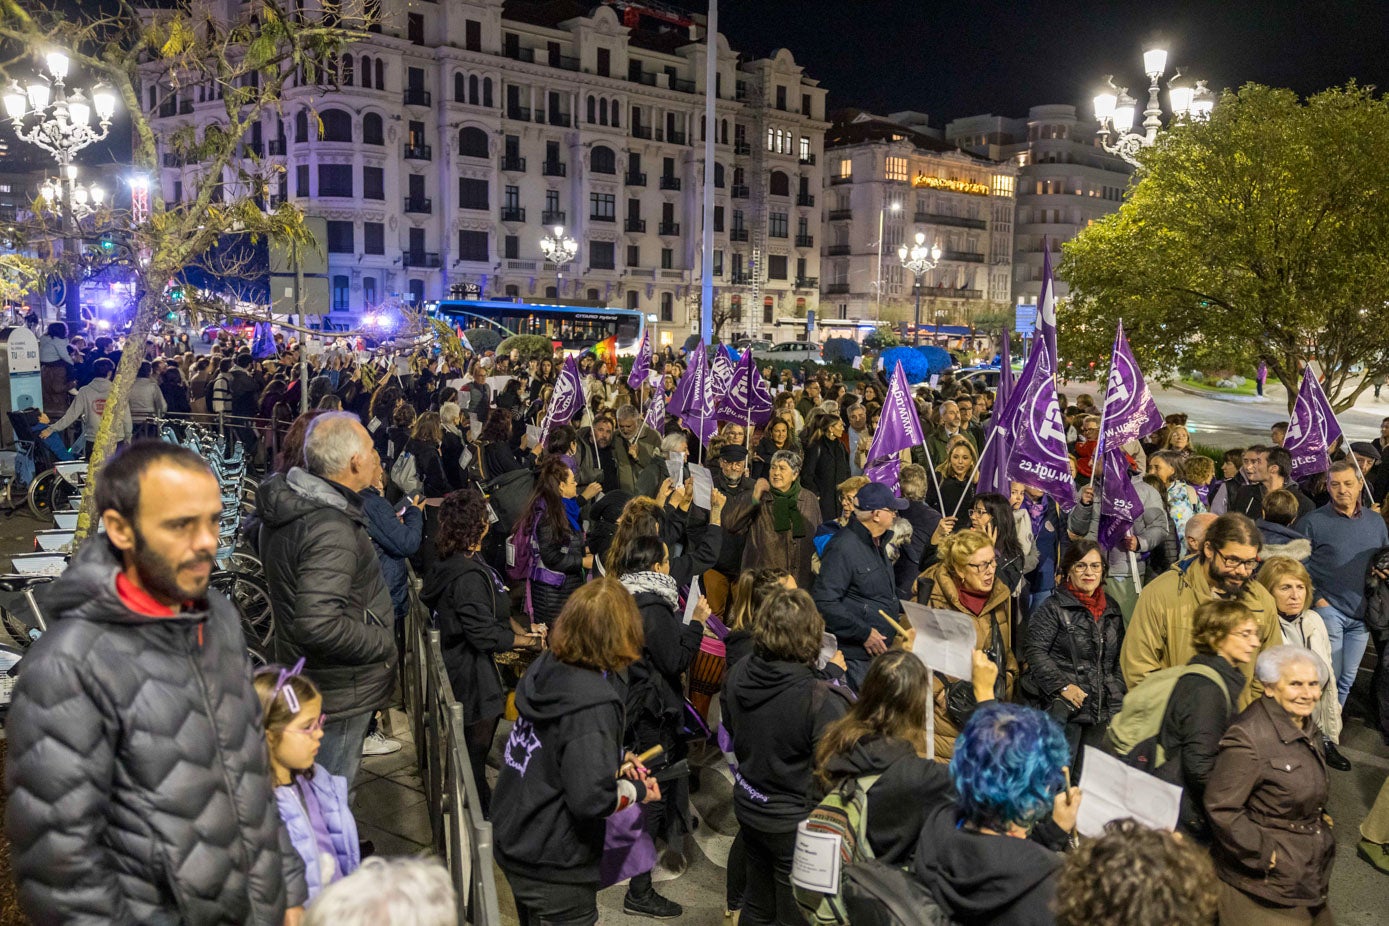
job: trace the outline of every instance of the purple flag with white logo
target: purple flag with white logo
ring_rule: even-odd
[[[1284,444],[1292,458],[1292,477],[1298,479],[1326,471],[1329,467],[1328,449],[1343,433],[1320,384],[1308,364],[1304,370]]]
[[[1007,475],[1007,466],[1009,454],[1004,415],[1009,406],[1014,387],[1011,363],[1010,332],[1005,328],[1002,333],[1000,360],[1000,378],[993,413],[990,418],[990,432],[980,460],[978,492],[992,492],[1008,496],[1011,489]],[[993,433],[1001,428],[1005,432],[1000,434]]]
[[[710,368],[710,390],[713,404],[716,408],[728,390],[734,375],[735,361],[729,357],[727,346],[720,345],[715,349]]]
[[[665,422],[667,406],[666,399],[662,390],[656,388],[649,404],[644,418],[645,426],[657,433],[664,435]]]
[[[1126,442],[1140,439],[1161,428],[1164,422],[1131,351],[1120,320],[1117,329],[1103,410],[1099,449],[1119,448]]]
[[[572,354],[565,358],[565,362],[557,379],[542,423],[539,444],[543,447],[552,427],[569,423],[583,410],[585,400],[578,367]]]
[[[637,392],[646,381],[651,370],[652,350],[650,342],[650,333],[648,329],[644,334],[627,381],[628,387]]]
[[[701,340],[687,356],[687,366],[685,372],[677,381],[668,401],[668,414],[679,415],[687,409],[691,401],[691,394],[697,366],[707,360],[704,344]],[[704,380],[701,374],[699,389],[704,389]]]
[[[707,444],[717,430],[717,422],[713,414],[712,397],[710,385],[711,373],[708,359],[702,341],[691,354],[690,364],[677,387],[669,404],[669,409],[682,423],[699,437],[702,444]]]
[[[742,356],[733,372],[728,386],[723,395],[716,402],[714,415],[716,420],[761,425],[770,419],[773,409],[772,396],[768,385],[757,368],[751,350],[747,350]]]
[[[917,409],[900,361],[896,364],[882,407],[879,424],[869,448],[866,459],[873,461],[922,444],[925,436],[919,420]]]
[[[1099,518],[1098,541],[1107,551],[1117,546],[1145,510],[1130,477],[1128,459],[1120,446],[1116,445],[1104,452],[1102,471],[1102,492],[1099,501]]]
[[[1069,452],[1047,349],[1044,345],[1030,360],[1037,359],[1030,382],[1022,380],[1015,392],[1015,397],[1020,397],[1006,472],[1008,479],[1033,487],[1049,495],[1064,509],[1075,504],[1074,485],[1069,467]]]
[[[1051,262],[1049,240],[1044,237],[1043,244],[1044,249],[1041,288],[1037,309],[1037,337],[1034,343],[1034,353],[1043,343],[1049,352],[1053,371],[1057,368],[1058,351],[1055,288]]]
[[[900,497],[900,475],[901,461],[898,456],[894,455],[864,466],[863,475],[873,482],[887,486],[896,496]]]

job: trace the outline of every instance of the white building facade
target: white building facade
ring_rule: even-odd
[[[335,323],[349,322],[393,298],[415,303],[468,292],[484,297],[591,302],[647,312],[661,342],[679,345],[698,324],[701,263],[705,57],[702,22],[658,3],[584,0],[379,0],[380,30],[346,50],[335,87],[291,87],[282,117],[270,115],[246,143],[286,168],[272,199],[287,197],[327,223],[329,305],[321,307]],[[742,61],[719,35],[718,47],[714,243],[715,312],[728,319],[722,335],[764,335],[776,316],[817,308],[820,228],[825,93],[783,49],[767,60]],[[151,87],[147,96],[159,134],[216,117],[221,101],[198,99],[196,87],[171,95]],[[561,269],[543,259],[539,240],[560,225],[580,244],[576,260]],[[161,176],[165,200],[178,198],[192,166],[168,162]],[[318,0],[299,0],[310,17]]]

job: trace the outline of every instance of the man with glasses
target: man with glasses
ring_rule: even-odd
[[[1229,513],[1218,517],[1207,530],[1199,558],[1182,569],[1170,570],[1147,585],[1140,594],[1121,649],[1120,666],[1130,691],[1151,672],[1186,664],[1196,652],[1192,637],[1193,617],[1198,606],[1213,600],[1236,601],[1249,610],[1259,626],[1259,652],[1283,642],[1277,609],[1271,595],[1261,584],[1251,581],[1258,566],[1263,542],[1261,534],[1252,520],[1243,514]],[[1247,680],[1239,705],[1241,709],[1263,693],[1261,684],[1253,677],[1254,658],[1240,667]]]

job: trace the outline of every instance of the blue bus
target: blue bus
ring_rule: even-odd
[[[445,299],[427,303],[425,309],[429,315],[449,320],[459,328],[493,327],[504,337],[514,334],[543,335],[561,344],[563,350],[569,352],[586,350],[610,337],[616,336],[618,351],[633,352],[641,342],[646,319],[640,311],[615,308],[524,303],[502,300]]]

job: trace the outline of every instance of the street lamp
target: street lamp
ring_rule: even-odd
[[[103,188],[95,183],[83,184],[77,182],[78,168],[70,163],[66,169],[66,184],[63,178],[46,178],[38,191],[38,197],[44,208],[55,211],[69,211],[74,221],[78,222],[100,211],[105,204],[106,194]]]
[[[898,255],[903,268],[912,273],[915,278],[915,286],[914,345],[919,345],[921,302],[921,278],[924,273],[936,267],[943,253],[938,243],[929,248],[925,247],[925,233],[917,232],[914,237],[915,245],[909,248],[905,243],[898,248]]]
[[[116,93],[108,86],[98,83],[85,95],[79,88],[69,93],[66,83],[71,62],[65,53],[53,49],[44,56],[48,77],[38,77],[23,87],[15,81],[3,95],[5,111],[18,138],[51,153],[61,170],[58,183],[46,182],[45,202],[57,204],[61,198],[64,251],[71,256],[78,253],[78,219],[100,206],[105,197],[98,187],[85,187],[75,183],[74,154],[105,138],[117,105]],[[80,279],[65,281],[65,317],[70,325],[81,325]],[[90,122],[94,111],[98,121],[95,126]]]
[[[568,263],[574,260],[578,252],[578,243],[574,238],[565,234],[565,228],[561,225],[555,225],[552,230],[552,234],[543,236],[540,242],[541,249],[545,259],[556,265],[557,281],[557,294],[562,290],[562,277],[563,267]]]
[[[1160,82],[1166,69],[1167,53],[1165,49],[1154,47],[1144,51],[1144,72],[1149,80],[1149,95],[1147,105],[1143,111],[1142,134],[1132,131],[1138,101],[1128,93],[1128,88],[1115,85],[1112,74],[1105,79],[1110,89],[1094,96],[1093,103],[1101,145],[1105,151],[1117,155],[1134,166],[1140,166],[1138,155],[1141,149],[1155,143],[1162,124],[1162,111],[1160,101]],[[1213,94],[1207,89],[1204,81],[1199,81],[1191,88],[1178,84],[1182,72],[1176,70],[1168,85],[1170,102],[1174,121],[1205,121],[1214,105]],[[1115,142],[1110,143],[1111,134]]]
[[[877,276],[875,289],[876,293],[876,320],[881,322],[882,269],[883,263],[883,247],[885,214],[889,211],[895,214],[901,212],[903,206],[899,200],[894,200],[889,204],[885,204],[880,210],[877,244]]]

